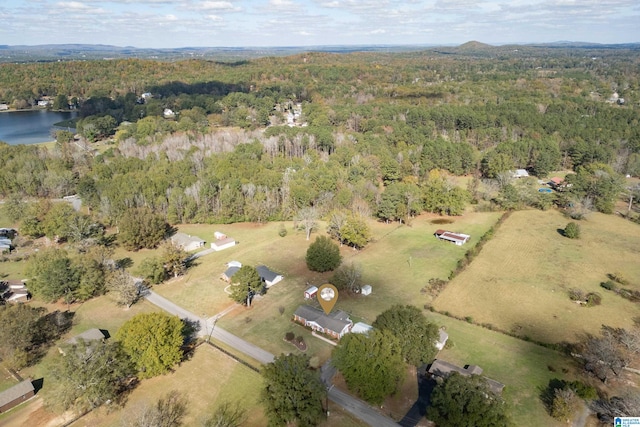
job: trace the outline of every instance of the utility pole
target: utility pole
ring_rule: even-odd
[[[218,319],[217,315],[215,318],[214,316],[213,323],[211,329],[207,338],[207,343],[210,343],[210,340],[213,332],[215,328],[216,323]]]

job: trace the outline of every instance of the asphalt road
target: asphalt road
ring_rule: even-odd
[[[150,290],[145,290],[142,295],[150,302],[166,311],[179,317],[200,324],[199,336],[206,337],[210,336],[226,344],[240,352],[259,361],[264,364],[274,361],[274,355],[234,335],[215,325],[215,318],[208,320],[200,317],[179,306]],[[331,385],[331,380],[336,371],[328,361],[321,369],[321,376],[323,381],[328,388],[328,396],[330,400],[344,409],[360,420],[374,427],[398,427],[398,423],[376,411],[366,403],[346,393],[339,390]]]
[[[340,406],[345,410],[360,420],[374,427],[398,427],[398,424],[390,418],[380,414],[372,409],[369,405],[338,389],[332,386],[328,391],[328,396],[331,401]]]
[[[187,319],[193,322],[198,322],[200,326],[198,336],[214,338],[224,343],[264,364],[274,361],[274,355],[234,335],[215,325],[215,320],[211,321],[200,317],[150,290],[147,290],[143,295],[148,301],[168,312],[177,316],[183,319]]]

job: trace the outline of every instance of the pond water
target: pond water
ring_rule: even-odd
[[[42,110],[36,111],[28,111],[6,112],[0,113],[0,140],[11,145],[40,143],[44,142],[53,141],[55,138],[52,133],[54,123],[73,118],[77,116],[77,112],[55,112]],[[76,132],[72,128],[71,132]]]

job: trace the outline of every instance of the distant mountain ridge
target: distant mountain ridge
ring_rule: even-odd
[[[309,46],[239,47],[192,47],[168,48],[139,48],[131,46],[117,46],[98,44],[65,44],[27,45],[0,45],[0,62],[22,62],[137,58],[144,59],[176,60],[192,58],[226,60],[249,59],[268,56],[285,56],[307,52],[347,53],[360,52],[401,52],[430,50],[436,53],[478,56],[490,56],[527,48],[614,49],[640,49],[640,43],[610,44],[603,44],[584,42],[561,41],[549,43],[538,43],[491,45],[477,41],[469,41],[458,46],[425,44],[407,45],[331,45]]]

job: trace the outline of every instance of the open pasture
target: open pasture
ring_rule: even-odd
[[[445,326],[454,346],[440,351],[437,358],[462,366],[469,364],[479,365],[484,371],[483,375],[505,384],[503,395],[508,404],[508,412],[515,426],[560,426],[561,424],[549,416],[539,396],[541,389],[547,386],[551,379],[556,378],[571,380],[575,379],[575,368],[570,360],[558,352],[471,324],[434,313],[427,313],[427,317],[436,323]]]
[[[626,328],[632,326],[632,319],[640,314],[640,305],[632,303],[600,287],[600,283],[607,280],[607,273],[620,273],[632,283],[628,288],[640,290],[640,226],[615,216],[593,213],[585,220],[579,222],[582,231],[580,239],[568,239],[560,233],[569,220],[557,211],[530,211],[515,212],[500,228],[493,239],[487,243],[481,253],[464,272],[457,276],[435,300],[434,307],[440,311],[447,311],[459,317],[471,317],[476,323],[487,323],[504,330],[545,342],[577,341],[578,335],[586,332],[597,333],[602,324]],[[593,307],[581,306],[569,299],[568,291],[573,288],[581,289],[584,293],[597,292],[602,296],[602,305]]]

